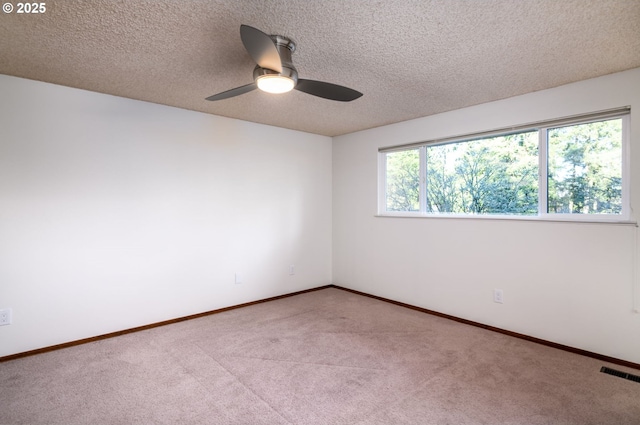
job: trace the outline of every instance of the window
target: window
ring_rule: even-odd
[[[386,211],[419,211],[419,149],[409,149],[401,151],[388,153],[385,157],[386,161]]]
[[[547,144],[548,148],[547,159],[547,213],[592,214],[620,214],[622,210],[622,118],[555,128],[547,130]]]
[[[380,150],[380,214],[431,215],[540,216],[554,218],[624,219],[628,217],[625,162],[628,114],[625,110],[576,119],[547,123],[514,130]]]

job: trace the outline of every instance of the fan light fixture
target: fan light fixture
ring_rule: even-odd
[[[280,75],[262,75],[257,78],[256,82],[259,89],[266,92],[276,94],[285,93],[290,91],[294,88],[295,84],[294,80],[288,77]]]

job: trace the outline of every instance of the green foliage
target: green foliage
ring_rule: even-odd
[[[427,208],[429,212],[473,213],[478,214],[536,214],[538,182],[537,171],[537,137],[535,132],[529,132],[427,148]]]
[[[386,168],[387,172],[386,179],[386,195],[387,211],[419,211],[419,149],[412,149],[403,151],[394,152],[386,154]]]
[[[549,213],[620,214],[622,206],[622,156],[621,141],[622,123],[620,119],[610,120],[550,129],[548,135],[548,209]]]

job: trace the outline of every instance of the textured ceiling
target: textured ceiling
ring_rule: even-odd
[[[0,73],[330,136],[334,136],[526,93],[640,66],[640,0],[296,0],[46,0],[46,13],[37,15],[0,13]],[[281,95],[270,95],[257,91],[218,102],[205,102],[204,97],[251,82],[254,64],[242,46],[239,33],[240,24],[251,25],[267,33],[289,36],[298,44],[293,59],[301,77],[346,85],[365,94],[351,103],[333,102],[296,91]]]

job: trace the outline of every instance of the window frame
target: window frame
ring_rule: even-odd
[[[440,139],[395,146],[378,148],[378,195],[377,216],[386,217],[458,218],[560,221],[629,223],[631,219],[630,190],[630,136],[629,132],[630,120],[630,107],[625,107],[611,110],[547,121]],[[486,214],[427,212],[427,178],[426,151],[429,147],[450,144],[467,142],[494,137],[510,135],[529,131],[538,131],[538,213],[533,215]],[[622,206],[620,214],[549,213],[547,208],[548,196],[548,130],[556,128],[609,120],[622,119],[621,148],[622,152],[621,171],[622,176],[621,191]],[[387,153],[418,149],[419,155],[419,211],[387,211],[387,174],[386,163]]]

